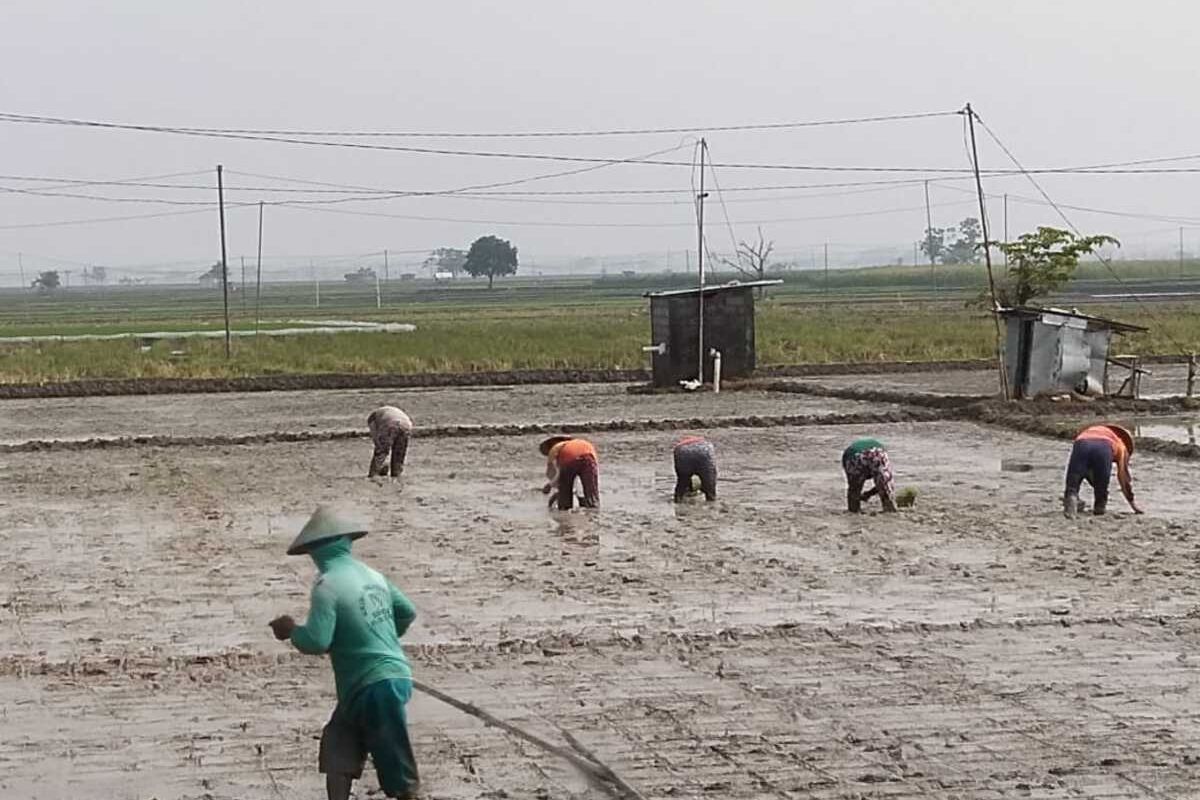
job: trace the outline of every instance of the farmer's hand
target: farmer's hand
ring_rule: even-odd
[[[282,615],[270,621],[269,625],[271,628],[276,639],[280,641],[284,641],[289,639],[293,631],[297,626],[295,620],[289,615]]]
[[[549,483],[544,484],[541,490],[542,494],[550,494],[553,488],[553,484]]]

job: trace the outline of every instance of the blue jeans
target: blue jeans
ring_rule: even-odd
[[[1098,439],[1075,440],[1071,453],[1066,475],[1066,493],[1077,496],[1084,479],[1090,484],[1094,491],[1094,510],[1103,512],[1107,504],[1113,459],[1112,447],[1109,442]]]

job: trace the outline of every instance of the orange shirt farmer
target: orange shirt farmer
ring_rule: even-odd
[[[546,473],[547,481],[543,489],[544,493],[551,494],[550,503],[556,504],[560,510],[570,510],[574,503],[574,486],[576,478],[581,482],[584,493],[581,502],[581,507],[596,508],[599,504],[598,462],[595,446],[585,439],[563,436],[552,436],[542,442],[539,449],[547,459]]]

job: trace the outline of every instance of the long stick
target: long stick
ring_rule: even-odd
[[[221,165],[217,165],[217,175],[219,202],[222,274],[225,334],[225,355],[228,360],[231,355],[231,341],[229,307],[228,272],[226,250],[226,236],[223,194],[223,180],[222,175],[223,169]]]
[[[498,718],[470,703],[459,700],[441,691],[414,679],[412,683],[414,688],[483,721],[487,725],[499,728],[567,761],[585,774],[604,784],[609,784],[619,790],[624,796],[638,800],[644,800],[643,796],[630,786],[607,766],[592,757],[586,758],[534,735]]]
[[[1002,344],[1002,336],[999,317],[997,313],[999,309],[990,253],[990,241],[983,189],[980,175],[974,124],[974,113],[969,102],[965,108],[969,125],[973,167],[978,196],[985,262],[988,276],[990,296],[992,301],[996,336],[996,351],[1002,394],[1006,400],[1010,398],[1007,376],[1005,368]]]

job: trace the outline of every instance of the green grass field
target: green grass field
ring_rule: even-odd
[[[393,282],[384,288],[384,308],[375,308],[374,286],[323,285],[320,308],[315,307],[311,285],[274,283],[263,288],[262,328],[293,327],[294,320],[347,319],[414,323],[417,332],[400,334],[359,333],[234,339],[234,356],[227,361],[220,340],[163,340],[144,351],[135,340],[0,345],[0,382],[39,382],[87,378],[232,376],[340,372],[452,372],[486,370],[569,368],[633,368],[649,363],[640,348],[650,340],[646,291],[687,285],[688,275],[661,275],[642,278],[507,280],[490,292],[478,282],[442,286],[423,281]],[[985,284],[979,267],[938,267],[939,287],[934,291],[927,268],[886,267],[875,270],[831,270],[827,290],[823,272],[790,273],[759,307],[757,324],[760,365],[820,362],[988,358],[995,343],[991,317],[965,305]],[[221,293],[194,287],[114,288],[70,291],[44,296],[12,292],[0,295],[0,336],[52,335],[174,330],[220,330],[223,325]],[[1121,350],[1145,354],[1175,354],[1200,347],[1200,305],[1127,302],[1121,305],[1089,305],[1086,310],[1152,328],[1121,343]],[[1125,275],[1127,286],[1159,289],[1178,264],[1149,263]],[[253,297],[234,294],[230,300],[234,328],[254,329]],[[1079,288],[1098,278],[1082,267]]]

